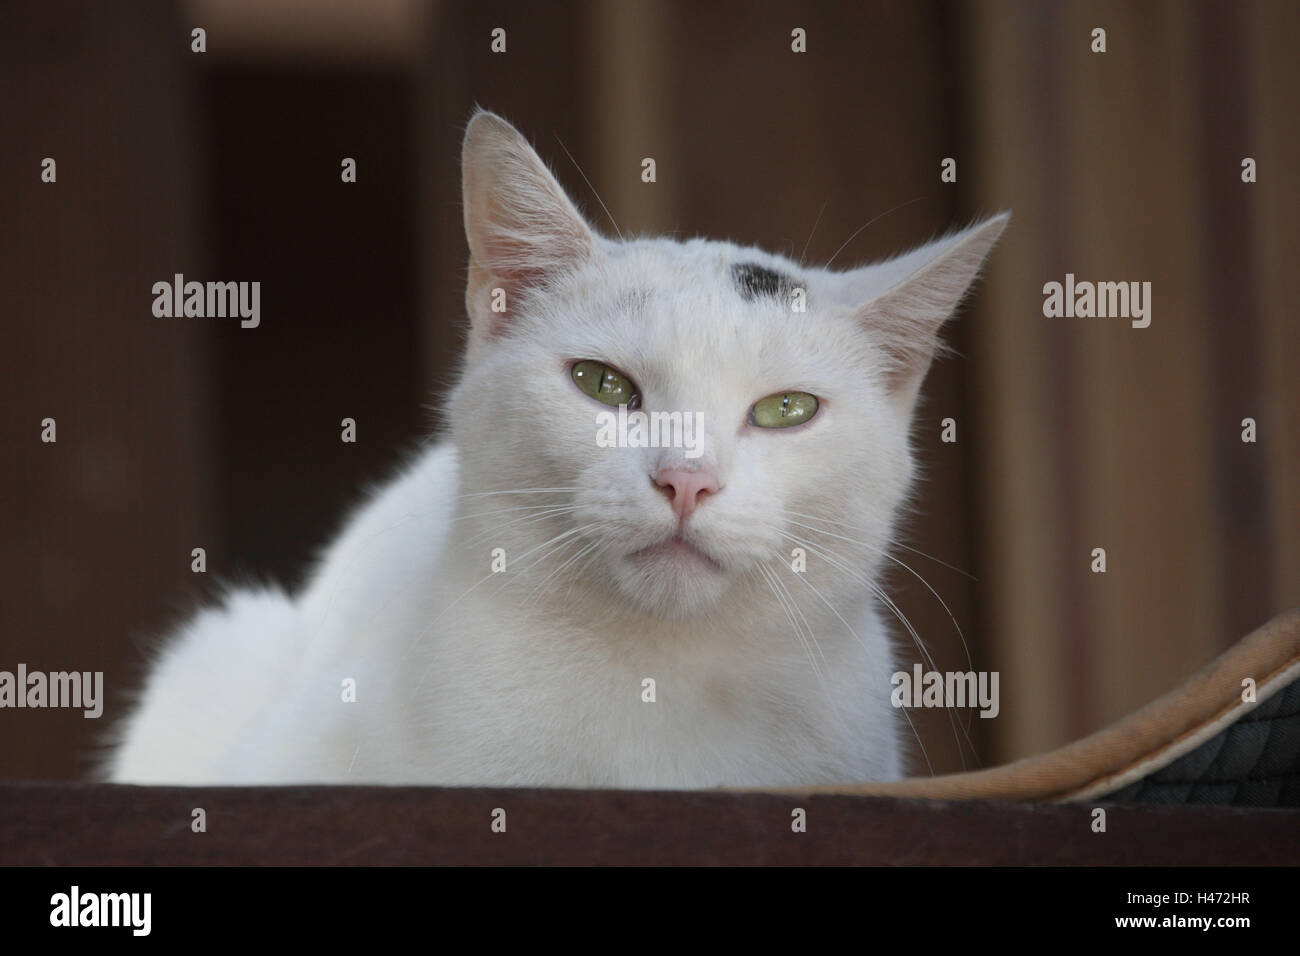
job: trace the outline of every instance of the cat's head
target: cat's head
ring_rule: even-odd
[[[1005,214],[884,263],[836,273],[719,240],[605,239],[588,225],[539,157],[510,123],[482,111],[469,124],[463,148],[464,214],[471,255],[466,300],[471,325],[465,370],[448,409],[465,479],[462,492],[483,495],[473,512],[499,514],[502,540],[557,569],[574,559],[553,583],[565,585],[573,574],[654,614],[688,614],[713,608],[727,593],[742,594],[782,561],[787,569],[803,547],[828,596],[876,574],[913,474],[909,432],[918,390],[935,351],[939,327],[954,311],[1009,218]]]

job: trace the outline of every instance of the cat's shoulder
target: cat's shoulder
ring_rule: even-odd
[[[428,446],[410,459],[390,480],[372,489],[367,499],[351,514],[343,529],[322,556],[301,601],[306,609],[323,596],[337,594],[341,584],[356,585],[366,574],[391,575],[396,568],[412,568],[430,563],[444,544],[459,492],[459,463],[456,449],[449,441]]]

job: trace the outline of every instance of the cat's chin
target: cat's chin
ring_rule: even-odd
[[[704,550],[677,535],[660,542],[636,550],[624,556],[617,574],[619,589],[643,609],[662,617],[682,617],[716,604],[728,589],[730,580],[723,566]]]
[[[716,560],[695,545],[677,535],[664,541],[636,551],[628,556],[628,560],[635,566],[645,569],[652,569],[660,565],[667,564],[671,567],[693,568],[706,573],[723,574],[723,568]]]

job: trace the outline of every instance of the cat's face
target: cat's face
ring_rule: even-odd
[[[453,397],[454,435],[473,488],[549,489],[511,499],[521,520],[502,536],[525,543],[571,573],[659,616],[706,612],[731,593],[763,582],[777,562],[821,568],[812,582],[828,601],[874,577],[913,474],[909,432],[917,388],[932,354],[935,330],[956,304],[1001,226],[965,234],[873,269],[833,273],[720,241],[604,240],[590,231],[522,138],[497,117],[482,113],[472,121],[466,144],[466,216],[473,260],[467,297],[473,329],[465,374]]]

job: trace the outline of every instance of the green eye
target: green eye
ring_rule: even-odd
[[[581,390],[590,396],[610,406],[627,405],[634,409],[639,403],[639,395],[636,387],[630,379],[616,370],[600,362],[591,360],[583,360],[574,364],[571,372],[573,380]]]
[[[785,428],[800,424],[811,419],[816,413],[819,406],[818,399],[811,394],[803,392],[790,392],[771,395],[757,401],[750,412],[750,422],[760,428]]]

